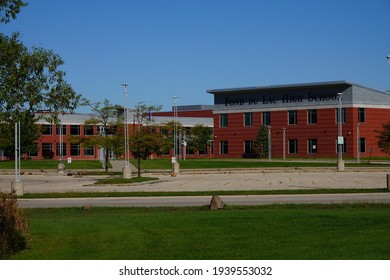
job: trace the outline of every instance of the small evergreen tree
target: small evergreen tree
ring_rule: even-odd
[[[383,129],[384,130],[379,131],[375,131],[378,133],[377,139],[378,137],[378,143],[377,141],[378,146],[381,150],[381,151],[385,153],[390,154],[390,122],[389,122],[382,125]]]
[[[263,158],[267,156],[269,152],[268,139],[268,129],[266,126],[262,125],[259,129],[258,133],[254,142],[254,151],[258,157]]]

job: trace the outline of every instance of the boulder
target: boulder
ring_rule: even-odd
[[[222,209],[224,206],[224,204],[221,198],[217,195],[213,195],[211,200],[209,208],[211,209],[209,210],[215,210]]]

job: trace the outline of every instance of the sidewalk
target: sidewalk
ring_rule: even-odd
[[[143,176],[155,177],[159,178],[159,181],[126,185],[93,185],[97,177],[87,176],[59,176],[55,172],[42,175],[21,175],[24,186],[25,193],[66,192],[144,192],[153,191],[157,192],[170,191],[174,192],[187,191],[208,191],[231,190],[266,190],[299,189],[340,188],[386,188],[386,177],[389,172],[383,171],[372,172],[368,171],[354,172],[349,171],[343,172],[338,172],[330,170],[325,170],[321,173],[319,170],[311,171],[307,169],[297,172],[287,172],[284,170],[278,170],[264,172],[260,169],[255,170],[237,171],[232,170],[215,173],[181,173],[176,177],[172,177],[168,174],[143,174]],[[0,191],[9,193],[11,184],[14,179],[14,175],[0,175]]]

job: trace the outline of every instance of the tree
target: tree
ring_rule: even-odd
[[[379,131],[376,131],[377,134],[378,132],[378,137],[377,135],[378,140],[377,144],[381,151],[385,153],[390,154],[390,122],[388,122],[382,125],[383,130]]]
[[[110,151],[116,149],[118,152],[118,136],[114,136],[116,131],[114,131],[118,124],[116,120],[117,112],[120,107],[116,105],[111,104],[107,98],[102,102],[92,102],[84,98],[82,104],[90,107],[95,116],[94,116],[85,122],[85,125],[100,125],[101,129],[99,134],[85,139],[83,139],[85,145],[97,145],[103,148],[105,161],[105,171],[108,172],[109,155]]]
[[[207,127],[202,124],[198,124],[194,126],[193,126],[190,131],[190,137],[191,145],[198,151],[202,150],[206,147],[210,145],[211,141],[213,140],[213,136],[209,127]]]
[[[28,124],[36,123],[39,118],[46,118],[54,122],[58,121],[58,114],[64,113],[75,109],[80,101],[80,97],[65,80],[65,72],[60,69],[64,62],[60,57],[52,51],[34,47],[30,50],[20,41],[18,32],[8,36],[0,33],[0,123],[7,124],[10,132],[15,122],[28,120]],[[6,23],[15,18],[21,7],[27,6],[22,0],[0,0],[0,23]],[[32,143],[38,139],[38,126],[22,127],[21,134],[25,137],[30,136],[24,143]],[[13,142],[8,146],[3,148],[9,150],[13,150]],[[41,111],[51,112],[49,114],[35,114]],[[26,133],[33,130],[35,133]]]
[[[266,126],[262,125],[259,129],[258,133],[254,142],[254,151],[258,157],[265,157],[267,156],[269,152],[268,139],[268,129]]]
[[[41,136],[40,126],[36,124],[37,118],[36,120],[35,115],[28,112],[23,112],[20,117],[20,128],[21,132],[20,136],[21,144],[21,153],[31,153],[33,154],[38,152],[38,144],[31,140],[39,139]],[[3,150],[6,156],[13,157],[15,152],[14,147],[15,131],[14,124],[9,122],[3,122],[0,126],[0,149]]]
[[[134,127],[134,131],[129,137],[129,148],[134,157],[137,159],[138,177],[141,177],[141,159],[147,159],[152,153],[157,153],[163,149],[165,143],[166,143],[162,134],[157,132],[157,130],[152,118],[151,117],[151,112],[161,110],[162,106],[156,106],[152,105],[146,106],[143,102],[139,102],[136,108],[136,113],[135,117],[137,118],[138,127]]]
[[[133,134],[129,137],[129,141],[130,145],[129,148],[131,152],[137,160],[138,177],[141,177],[141,159],[147,159],[151,154],[159,152],[165,143],[162,134],[157,133],[154,126],[141,126],[136,129]]]
[[[28,4],[21,0],[0,0],[0,23],[8,23],[11,19],[15,19],[17,14],[19,13],[21,8],[27,6],[27,5]]]

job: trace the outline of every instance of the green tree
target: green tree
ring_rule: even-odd
[[[15,19],[17,14],[19,13],[21,8],[27,6],[27,5],[28,4],[21,0],[0,0],[0,23],[8,23],[11,19]]]
[[[213,139],[213,136],[209,127],[207,127],[202,124],[197,124],[190,129],[190,133],[189,137],[192,148],[193,146],[197,152],[204,149],[208,147]]]
[[[390,122],[386,122],[388,123],[384,123],[382,126],[383,129],[380,131],[376,131],[378,140],[377,144],[381,151],[385,153],[390,154]]]
[[[21,153],[38,153],[38,144],[30,140],[35,139],[39,139],[41,136],[40,126],[36,124],[37,120],[34,114],[27,112],[25,112],[20,115],[20,126],[21,135],[20,133],[21,147]],[[0,126],[0,149],[4,151],[5,155],[10,157],[14,156],[15,132],[14,124],[9,122],[3,122]]]
[[[141,177],[141,159],[147,159],[150,155],[154,153],[158,153],[164,145],[165,143],[164,139],[162,134],[156,132],[155,126],[148,125],[150,126],[141,126],[137,128],[129,138],[129,142],[130,144],[129,148],[134,157],[137,159],[138,177]]]
[[[34,123],[40,118],[46,118],[56,122],[59,114],[74,110],[77,107],[80,97],[65,80],[65,72],[60,69],[64,62],[60,57],[52,51],[41,48],[34,47],[30,50],[20,41],[18,32],[8,36],[0,32],[0,122],[3,125],[8,124],[8,129],[2,129],[3,133],[9,131],[7,135],[1,135],[4,137],[13,138],[12,129],[15,122],[20,121],[25,123],[21,128],[21,133],[26,140],[21,146],[26,152],[25,143],[32,143],[39,138],[39,134],[38,127],[33,125],[26,127],[26,123],[30,125]],[[17,15],[22,7],[27,6],[22,0],[0,0],[0,23],[7,23]],[[2,149],[12,150],[13,143],[5,147],[4,140]],[[41,111],[51,112],[49,114],[35,114]],[[34,133],[27,133],[32,130]]]
[[[87,138],[83,139],[84,145],[89,146],[97,145],[102,148],[103,148],[105,161],[105,171],[108,172],[109,156],[110,151],[116,150],[118,153],[118,143],[122,138],[117,139],[119,137],[116,133],[116,128],[118,127],[117,118],[119,106],[111,104],[109,100],[105,98],[103,102],[92,102],[84,98],[82,105],[89,106],[91,110],[95,115],[85,122],[85,125],[99,125],[101,129],[99,135],[92,136]]]
[[[162,134],[157,132],[156,126],[151,115],[153,111],[157,111],[161,110],[162,106],[149,105],[149,106],[142,102],[141,102],[136,106],[136,110],[135,117],[136,117],[138,126],[133,128],[135,129],[129,137],[129,148],[134,157],[137,159],[138,177],[141,177],[141,159],[147,159],[151,154],[155,153],[159,153],[163,148],[166,142]]]
[[[269,152],[268,137],[268,128],[265,126],[263,125],[260,127],[254,142],[254,152],[255,152],[257,156],[262,158],[267,156]]]

